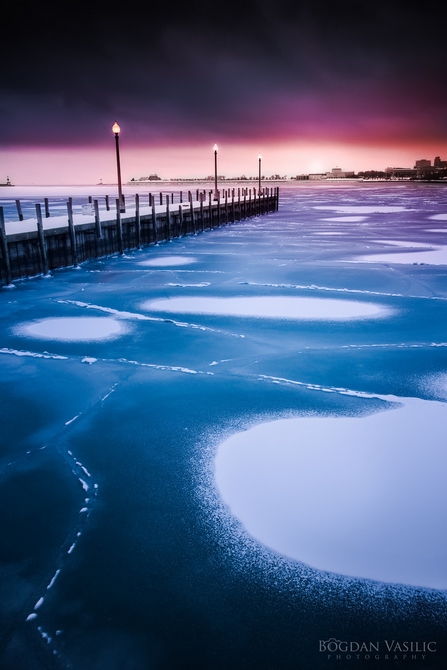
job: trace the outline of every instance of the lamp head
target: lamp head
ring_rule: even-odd
[[[216,144],[215,143],[213,149],[217,154],[218,149],[218,145]]]
[[[117,135],[118,134],[120,133],[120,127],[116,121],[115,122],[112,127],[112,129],[113,133]]]

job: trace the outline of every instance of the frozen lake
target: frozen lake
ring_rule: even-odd
[[[447,439],[447,189],[438,184],[336,182],[282,187],[278,212],[202,233],[21,282],[1,291],[2,321],[0,348],[2,403],[1,480],[3,544],[0,571],[3,596],[1,669],[181,670],[186,669],[321,670],[333,666],[319,643],[329,640],[380,642],[379,659],[385,663],[386,641],[434,641],[430,652],[416,654],[422,668],[439,668],[446,664],[447,564]],[[385,667],[406,667],[402,650],[397,649]],[[355,668],[370,667],[373,662],[362,653]],[[50,192],[42,194],[63,201],[72,192]],[[77,187],[72,193],[79,201],[90,192]]]

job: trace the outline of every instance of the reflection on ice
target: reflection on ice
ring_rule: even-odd
[[[215,462],[217,485],[223,499],[251,535],[272,549],[317,568],[357,577],[443,589],[447,588],[447,539],[445,523],[447,492],[444,481],[447,464],[444,435],[438,428],[447,422],[447,406],[443,403],[391,397],[403,403],[400,407],[362,417],[304,417],[264,423],[231,437],[220,445]]]
[[[377,304],[364,302],[333,299],[279,296],[241,297],[226,298],[189,296],[185,297],[148,301],[142,304],[142,309],[166,312],[222,315],[230,316],[264,318],[309,320],[318,319],[341,320],[345,319],[388,316],[389,308]]]

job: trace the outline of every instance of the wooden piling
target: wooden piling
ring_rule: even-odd
[[[141,230],[140,207],[139,196],[137,193],[135,196],[135,205],[136,213],[135,211],[136,231],[136,243],[137,249],[141,249]]]
[[[167,221],[168,239],[170,241],[172,241],[171,220],[170,212],[169,199],[169,195],[167,195],[166,198],[166,217]]]
[[[200,217],[201,231],[203,234],[204,230],[204,215],[203,198],[201,193],[200,204]]]
[[[189,199],[190,211],[192,226],[194,234],[195,235],[197,234],[196,227],[196,219],[193,204],[193,199],[191,193],[189,193]]]
[[[106,211],[110,211],[109,196],[107,195],[105,195],[105,201],[106,207]]]
[[[152,223],[154,235],[154,244],[158,244],[157,224],[156,217],[155,203],[155,199],[156,198],[152,197],[151,208],[152,206]]]
[[[179,203],[178,207],[179,221],[179,236],[181,236],[184,234],[183,231],[184,222],[183,213],[183,208],[182,203]]]
[[[93,203],[94,205],[95,220],[95,224],[96,238],[99,239],[102,237],[102,232],[100,219],[99,210],[99,204],[98,200],[95,199]]]
[[[210,191],[209,194],[209,228],[212,229],[214,228],[213,222],[212,207],[212,191]]]
[[[45,214],[45,218],[49,218],[50,217],[49,204],[49,200],[46,196],[44,199]]]
[[[46,247],[45,239],[42,220],[41,205],[36,203],[35,208],[36,206],[37,227],[40,252],[41,257],[42,269],[44,275],[48,274],[49,270]]]
[[[123,244],[122,226],[121,215],[120,211],[121,207],[120,199],[118,198],[116,201],[116,224],[118,244],[118,250],[121,255],[124,253]]]
[[[10,263],[9,252],[6,235],[5,222],[4,215],[4,211],[2,206],[0,206],[0,245],[4,263],[6,284],[10,286],[12,279]]]
[[[72,263],[76,267],[78,264],[77,249],[77,242],[74,227],[73,217],[72,202],[69,200],[67,203],[67,209],[68,221],[70,244],[71,247]]]
[[[19,219],[19,221],[23,221],[24,219],[22,212],[20,200],[16,199],[15,201]]]

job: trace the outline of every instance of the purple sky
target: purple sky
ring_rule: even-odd
[[[157,171],[161,176],[205,176],[213,171],[212,145],[219,143],[219,171],[228,176],[256,173],[258,152],[263,155],[265,173],[296,174],[300,172],[326,170],[338,165],[346,169],[384,169],[388,164],[412,166],[417,158],[447,157],[447,53],[443,20],[433,6],[390,1],[385,3],[267,0],[214,2],[195,0],[179,5],[135,1],[116,10],[108,2],[33,3],[26,0],[3,9],[2,65],[0,107],[0,182],[8,173],[15,183],[90,182],[114,180],[114,150],[111,126],[116,119],[120,123],[124,179]]]

